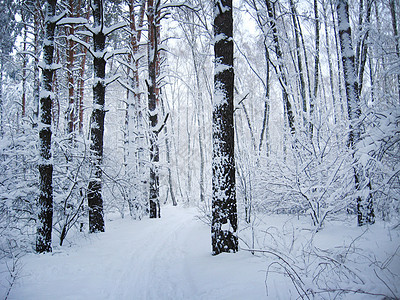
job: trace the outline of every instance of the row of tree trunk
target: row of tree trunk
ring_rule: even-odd
[[[238,251],[237,224],[237,210],[235,186],[234,129],[234,85],[232,0],[214,0],[214,57],[213,136],[212,224],[211,228],[212,242],[212,251],[214,255],[224,252],[234,252]],[[48,0],[46,4],[45,33],[43,45],[43,73],[40,96],[39,138],[40,142],[40,161],[39,165],[40,191],[36,248],[38,252],[51,251],[51,239],[53,203],[52,186],[52,174],[53,168],[51,157],[53,78],[55,69],[54,58],[54,34],[57,21],[56,14],[56,0]],[[109,33],[105,25],[102,0],[92,0],[91,5],[94,23],[92,30],[93,48],[91,52],[94,58],[93,107],[90,123],[90,150],[91,172],[87,194],[89,210],[89,232],[104,231],[104,220],[102,190],[103,175],[102,166],[103,161],[106,77],[106,38]],[[358,225],[374,224],[374,215],[371,185],[359,160],[356,145],[361,141],[362,129],[358,79],[364,72],[366,46],[359,44],[356,51],[361,62],[359,71],[355,66],[355,56],[352,44],[347,0],[338,0],[337,7],[338,25],[346,95],[348,116],[350,123],[349,146],[353,151],[355,187],[358,192],[357,201]],[[160,72],[160,32],[161,4],[159,0],[147,0],[148,38],[148,80],[146,80],[148,95],[150,165],[149,182],[149,218],[157,218],[161,217],[159,197],[159,147],[158,136],[164,125],[159,122],[160,90],[158,81]],[[272,36],[273,48],[278,62],[277,66],[273,65],[281,86],[284,111],[290,134],[296,139],[295,116],[287,87],[287,76],[283,61],[283,54],[276,24],[277,20],[273,2],[265,0]],[[134,0],[131,4],[131,30],[136,32],[132,34],[130,64],[128,73],[132,73],[127,102],[125,134],[133,136],[130,124],[136,111],[143,112],[134,108],[140,103],[138,65],[137,55],[141,29],[136,30]],[[319,63],[319,41],[320,29],[318,9],[318,2],[314,1],[315,32],[316,38],[315,42],[314,81],[314,90],[309,92],[309,136],[313,137],[313,119],[314,101],[318,93]],[[304,123],[307,124],[307,109],[305,80],[300,52],[302,35],[294,2],[290,1],[293,22],[300,79],[299,84],[301,93]],[[69,108],[67,116],[69,133],[74,133],[77,118],[81,121],[82,115],[76,118],[74,112],[74,83],[73,70],[75,41],[69,40],[68,90]],[[137,143],[138,139],[128,139],[124,165],[128,166],[131,143]],[[261,140],[268,124],[267,120],[269,111],[267,98]],[[145,1],[140,1],[139,29],[143,23]],[[270,54],[266,45],[265,52],[268,69],[270,64]],[[135,156],[143,155],[143,147],[138,147]],[[269,97],[268,70],[266,85],[266,97]],[[143,165],[139,165],[138,175],[143,174]],[[69,34],[74,35],[73,25],[69,29]],[[201,182],[201,194],[204,198],[203,184]],[[397,28],[395,16],[392,25]],[[132,200],[132,190],[127,197]],[[136,119],[141,122],[143,115]],[[252,5],[257,6],[255,0]]]
[[[66,116],[67,126],[67,132],[72,138],[78,124],[78,130],[82,130],[81,122],[83,118],[81,108],[77,117],[76,110],[73,69],[74,71],[75,45],[79,43],[84,46],[85,56],[88,50],[92,55],[94,68],[93,91],[93,107],[90,122],[90,160],[91,168],[87,194],[89,213],[89,232],[103,232],[105,229],[102,191],[103,173],[102,168],[104,143],[105,93],[107,84],[106,71],[107,57],[111,56],[106,49],[106,38],[115,28],[111,30],[106,27],[104,17],[104,4],[102,0],[93,0],[90,5],[93,15],[94,23],[92,27],[85,25],[92,34],[93,47],[88,46],[87,40],[82,41],[70,38],[67,43],[68,62],[67,67],[68,92],[69,106]],[[38,214],[36,248],[37,252],[47,252],[52,251],[51,240],[52,229],[53,207],[52,170],[53,171],[51,142],[52,130],[52,104],[54,100],[53,80],[56,67],[54,63],[54,42],[56,25],[59,20],[56,15],[56,0],[50,0],[46,2],[45,35],[43,43],[43,75],[41,84],[39,129],[40,153],[39,173],[40,189],[40,196],[38,202]],[[160,69],[159,42],[160,1],[147,0],[148,35],[148,70],[149,78],[146,82],[148,87],[148,103],[150,127],[150,148],[149,209],[144,209],[150,214],[150,218],[160,218],[158,160],[159,162],[158,135],[164,126],[158,127],[159,94],[158,79]],[[142,122],[142,116],[135,118],[135,113],[142,110],[131,109],[139,106],[140,101],[138,69],[138,60],[137,56],[146,1],[142,0],[139,16],[139,31],[135,27],[135,11],[136,1],[131,1],[131,22],[132,35],[129,71],[133,73],[128,91],[128,102],[126,122],[126,129],[128,133],[134,120]],[[140,167],[139,176],[145,174],[143,160],[144,150],[143,146],[136,151],[136,160]],[[83,82],[80,82],[78,90],[78,107],[82,106],[83,96]],[[79,22],[72,22],[67,29],[69,36],[74,35],[74,24]],[[70,1],[70,14],[74,8],[73,1]],[[142,177],[142,187],[147,183]],[[84,72],[84,66],[81,66],[80,72]],[[132,146],[132,142],[137,143],[135,138],[128,147]],[[78,80],[84,80],[81,75]],[[127,196],[132,198],[132,192]],[[141,197],[147,193],[143,191]],[[84,59],[81,64],[86,64]]]

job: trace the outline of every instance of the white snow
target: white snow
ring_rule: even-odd
[[[106,35],[106,36],[114,31],[122,28],[127,26],[128,24],[127,22],[123,21],[124,22],[120,22],[113,25],[109,27],[106,27],[103,31],[104,35]]]
[[[232,66],[223,64],[221,63],[217,63],[219,64],[215,64],[214,73],[214,74],[218,74],[224,72],[226,70],[228,70],[232,68]]]
[[[227,36],[223,33],[219,33],[221,34],[217,34],[214,38],[213,41],[213,45],[214,44],[222,40],[227,39]]]
[[[290,279],[281,273],[274,272],[273,268],[278,266],[275,257],[271,256],[252,255],[249,251],[211,256],[210,228],[196,218],[197,209],[167,206],[162,208],[162,219],[145,219],[141,221],[135,221],[128,218],[111,220],[108,215],[105,233],[94,234],[67,241],[63,247],[54,246],[53,253],[41,255],[29,254],[21,258],[21,268],[8,299],[75,299],[219,299],[298,299],[297,295]],[[400,242],[399,231],[394,230],[390,231],[379,224],[366,229],[342,221],[330,224],[313,238],[317,249],[336,249],[348,245],[343,254],[349,257],[361,247],[371,250],[371,256],[360,257],[366,268],[376,259],[385,263],[385,267],[397,263],[397,269],[391,269],[398,274],[400,265],[398,256],[392,257],[391,261],[384,261],[385,255],[396,249]],[[307,224],[301,219],[281,215],[266,217],[263,229],[264,235],[259,241],[268,242],[269,249],[280,247],[295,257],[298,246],[307,247],[306,238],[313,236],[312,232],[307,230]],[[5,261],[0,261],[0,295],[5,295],[9,274],[6,270]],[[348,266],[359,272],[367,285],[373,275],[349,264],[343,266],[343,273]],[[378,280],[371,287],[373,292],[379,293],[386,287]],[[346,294],[346,299],[376,299],[366,295]],[[315,275],[310,268],[309,277],[303,277],[304,284],[316,287],[310,278]],[[348,258],[338,255],[335,259],[340,262]],[[299,258],[305,265],[313,263]],[[249,248],[241,241],[241,248]],[[381,275],[378,264],[375,269]],[[248,232],[242,228],[242,235]],[[394,284],[385,278],[387,284]],[[286,230],[288,235],[282,234]],[[288,256],[283,256],[289,261]]]
[[[58,20],[57,25],[77,24],[86,24],[88,23],[87,19],[86,19],[82,17],[64,17],[66,18],[62,18],[59,22]]]

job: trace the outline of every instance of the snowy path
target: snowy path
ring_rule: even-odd
[[[172,207],[164,207],[162,219],[152,220],[133,221],[129,219],[112,221],[107,222],[106,233],[90,235],[89,239],[79,241],[71,247],[63,247],[51,254],[41,255],[32,254],[24,258],[22,274],[8,299],[215,299],[258,299],[266,297],[264,282],[265,276],[265,263],[260,263],[260,260],[244,252],[234,254],[223,254],[213,258],[210,254],[210,235],[208,227],[195,219],[196,210]]]

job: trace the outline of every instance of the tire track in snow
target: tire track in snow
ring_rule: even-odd
[[[125,252],[130,254],[125,261],[124,271],[119,277],[118,284],[115,289],[110,295],[110,299],[185,299],[192,298],[196,293],[196,287],[185,269],[185,262],[187,237],[190,232],[193,222],[194,216],[186,210],[178,214],[169,210],[183,210],[180,208],[168,208],[164,213],[163,219],[146,220],[146,226],[137,238],[132,237],[131,251],[125,247]],[[132,229],[132,236],[138,233]]]

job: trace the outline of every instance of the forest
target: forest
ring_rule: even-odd
[[[400,299],[400,253],[400,2],[395,0],[17,0],[0,0],[0,293],[6,299],[36,298],[20,287],[29,287],[29,280],[24,282],[24,265],[43,259],[43,265],[50,265],[50,259],[75,247],[91,247],[104,237],[110,247],[124,232],[135,240],[160,250],[139,249],[158,257],[162,248],[174,252],[186,249],[184,262],[204,248],[208,255],[206,266],[221,258],[225,267],[238,256],[245,270],[255,258],[263,272],[260,281],[261,291],[237,299],[369,299]],[[186,290],[179,294],[174,286],[169,294],[141,294],[135,298],[124,294],[90,295],[94,299],[190,299],[236,299],[220,294],[194,295],[193,284],[182,285]],[[185,239],[167,245],[163,234],[177,234],[185,226]],[[193,235],[200,228],[207,233],[196,241]],[[38,293],[37,300],[54,298]],[[153,268],[143,263],[142,269]]]

